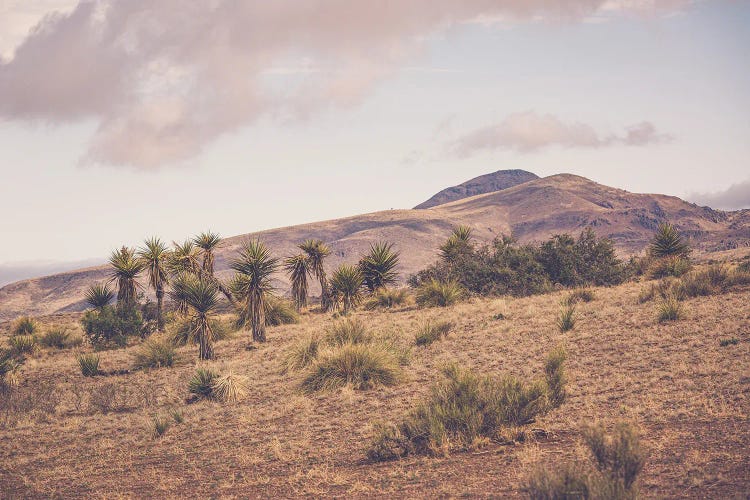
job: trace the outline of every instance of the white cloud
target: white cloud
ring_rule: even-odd
[[[691,193],[686,196],[687,199],[701,205],[709,206],[713,208],[729,210],[733,210],[745,208],[750,208],[750,180],[733,184],[723,191],[719,191],[707,193]]]

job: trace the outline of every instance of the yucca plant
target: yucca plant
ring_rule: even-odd
[[[86,377],[92,377],[97,375],[101,373],[99,369],[99,365],[100,359],[98,355],[93,353],[85,353],[77,356],[77,359],[82,375]]]
[[[32,355],[36,353],[39,349],[36,338],[32,335],[16,335],[9,338],[10,351],[16,356]]]
[[[194,244],[201,250],[202,256],[202,262],[201,266],[203,271],[204,271],[213,277],[215,259],[214,252],[222,240],[219,234],[207,231],[200,234],[193,239]]]
[[[170,272],[175,275],[187,273],[198,274],[201,269],[200,259],[200,250],[192,240],[185,240],[183,243],[173,242],[173,247],[168,260],[167,267]]]
[[[167,264],[170,257],[170,252],[166,245],[158,238],[154,237],[145,241],[144,246],[138,252],[138,256],[144,266],[148,276],[149,286],[154,290],[157,301],[157,329],[160,333],[164,331],[163,306],[163,299],[165,286],[168,280]]]
[[[566,332],[571,330],[575,327],[576,319],[575,315],[576,311],[576,307],[575,303],[565,303],[565,301],[562,305],[557,323],[560,332]]]
[[[199,359],[212,359],[214,355],[213,348],[213,333],[211,325],[211,317],[218,304],[218,290],[213,282],[190,275],[185,275],[188,276],[181,281],[180,297],[187,305],[191,313],[191,323],[199,343]]]
[[[654,257],[664,257],[673,256],[688,257],[690,253],[689,245],[685,242],[677,228],[671,224],[666,222],[660,224],[649,246],[649,253]]]
[[[88,287],[85,293],[85,301],[93,309],[100,311],[112,302],[115,297],[115,292],[110,287],[108,283],[98,283]]]
[[[219,376],[219,374],[208,368],[198,368],[189,382],[188,387],[189,392],[201,398],[209,398],[213,397],[213,393],[214,383]]]
[[[233,292],[243,304],[240,314],[240,322],[250,325],[254,342],[266,342],[266,327],[265,320],[266,304],[274,290],[271,278],[278,267],[278,259],[271,256],[268,246],[258,240],[251,240],[245,242],[239,252],[238,258],[231,262],[230,266],[236,273],[231,286]]]
[[[212,387],[211,396],[215,399],[222,402],[237,402],[246,396],[247,392],[247,387],[246,378],[234,374],[230,371],[228,374],[216,377],[213,382]]]
[[[284,259],[284,268],[290,278],[292,287],[292,297],[298,311],[307,305],[307,301],[308,287],[307,278],[311,271],[309,264],[309,259],[306,254],[298,254]]]
[[[418,305],[422,307],[446,307],[452,305],[463,298],[465,292],[461,285],[455,281],[442,282],[433,278],[419,286],[416,292],[415,298]]]
[[[378,242],[371,245],[369,252],[359,261],[359,269],[363,277],[365,285],[370,292],[393,285],[398,281],[398,274],[395,269],[399,266],[399,252],[393,250],[393,243],[385,242]]]
[[[440,257],[445,262],[453,262],[458,256],[466,253],[472,249],[472,239],[473,229],[464,225],[459,225],[454,228],[450,236],[443,245],[440,246]]]
[[[342,308],[342,312],[345,316],[352,308],[357,306],[362,300],[362,292],[364,280],[359,268],[346,264],[342,264],[332,275],[330,283],[331,293],[333,299],[336,306]]]
[[[143,270],[145,266],[143,262],[136,257],[135,250],[124,246],[118,250],[114,251],[110,257],[109,263],[113,267],[110,276],[110,282],[117,282],[117,301],[118,307],[131,307],[135,305],[137,298],[137,292],[140,287],[137,281],[138,276]]]
[[[327,312],[331,305],[329,294],[329,290],[326,273],[324,269],[324,260],[331,252],[330,248],[321,240],[309,239],[297,246],[307,255],[309,262],[309,268],[311,275],[318,279],[321,289],[321,311]]]
[[[29,316],[21,316],[14,321],[11,326],[11,335],[32,335],[37,332],[38,327],[37,323],[35,319]]]

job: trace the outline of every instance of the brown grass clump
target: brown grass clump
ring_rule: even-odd
[[[279,297],[274,297],[266,302],[265,319],[266,326],[278,326],[288,324],[294,324],[299,323],[299,315],[291,302]]]
[[[293,344],[287,352],[284,364],[284,372],[300,370],[309,366],[317,357],[323,343],[321,338],[317,335],[312,334],[302,338]]]
[[[454,281],[441,282],[434,278],[418,287],[415,296],[417,304],[421,307],[445,307],[453,305],[462,299],[465,295],[465,291],[461,285]]]
[[[152,336],[144,342],[134,354],[134,368],[139,369],[150,368],[169,367],[173,366],[177,358],[176,348],[171,339],[163,336]]]
[[[326,333],[325,340],[328,345],[335,346],[341,346],[347,344],[357,344],[366,343],[372,340],[372,336],[368,331],[365,325],[362,321],[355,319],[344,319],[333,324]]]
[[[377,344],[365,343],[347,343],[321,353],[302,382],[301,387],[307,393],[350,386],[357,390],[365,390],[380,385],[390,386],[396,384],[401,377],[401,370],[399,361],[393,352]]]
[[[15,356],[35,355],[39,350],[39,346],[36,339],[33,335],[17,335],[9,338],[9,348],[11,353]]]
[[[23,335],[34,335],[38,330],[38,325],[37,321],[33,318],[29,316],[23,316],[16,319],[11,325],[10,332],[12,336]]]
[[[587,303],[593,301],[596,297],[594,291],[588,288],[580,288],[571,292],[564,301],[569,305],[573,305],[577,303],[582,302]]]
[[[81,346],[83,339],[80,335],[74,335],[68,327],[62,326],[63,327],[55,326],[45,331],[38,339],[40,344],[46,347],[59,349],[63,349]]]
[[[389,309],[404,305],[408,302],[410,296],[408,291],[405,289],[388,289],[383,287],[375,290],[365,302],[363,307],[367,310],[384,309]]]
[[[675,321],[681,319],[684,315],[684,310],[680,301],[674,296],[669,296],[669,297],[662,299],[657,308],[657,318],[658,322]]]
[[[557,325],[560,331],[564,333],[571,330],[575,327],[576,319],[576,307],[575,303],[563,303],[558,318]]]
[[[211,389],[211,397],[219,401],[234,403],[244,398],[247,394],[247,388],[246,379],[230,372],[225,375],[219,376],[214,379]]]
[[[425,346],[434,342],[447,335],[453,327],[453,323],[449,321],[434,321],[428,320],[421,326],[415,335],[415,343],[419,346]]]
[[[691,270],[692,266],[689,259],[680,255],[675,255],[659,258],[655,258],[652,262],[648,272],[649,276],[653,279],[657,279],[667,277],[678,277],[682,276]]]

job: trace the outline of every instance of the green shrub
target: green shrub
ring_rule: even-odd
[[[267,326],[277,326],[287,324],[294,324],[299,322],[299,315],[293,305],[289,301],[276,297],[266,301],[265,320]]]
[[[657,308],[657,318],[659,322],[674,321],[681,319],[683,316],[683,309],[682,305],[677,298],[673,296],[669,296],[661,301]]]
[[[563,363],[566,355],[560,350],[550,355],[545,365],[545,379],[525,381],[511,375],[505,375],[495,379],[478,375],[455,364],[447,366],[443,371],[444,378],[433,386],[428,397],[409,412],[400,424],[378,423],[375,427],[375,437],[366,455],[372,460],[388,460],[412,454],[444,454],[455,448],[462,449],[469,447],[480,438],[494,439],[503,428],[527,425],[561,403],[565,399]],[[547,380],[555,386],[549,386]]]
[[[362,321],[355,319],[344,319],[334,323],[326,333],[325,340],[328,345],[335,346],[339,346],[347,344],[359,344],[368,342],[373,338]]]
[[[174,365],[177,357],[175,346],[170,339],[159,336],[153,336],[145,341],[134,354],[134,368],[138,369],[149,368],[170,367]]]
[[[415,341],[417,346],[426,346],[438,340],[449,333],[449,332],[453,327],[453,323],[446,321],[426,321],[419,329],[415,335]]]
[[[81,321],[85,334],[92,345],[99,348],[111,345],[124,346],[129,336],[141,335],[144,323],[140,311],[135,307],[121,307],[105,306],[100,309],[87,311]]]
[[[380,288],[375,290],[364,304],[364,308],[368,310],[392,308],[406,304],[409,296],[408,290],[402,289],[394,289]]]
[[[649,276],[653,279],[658,279],[666,277],[681,277],[692,269],[692,265],[687,257],[679,256],[666,256],[668,257],[657,258],[652,261],[651,267],[649,270]]]
[[[38,329],[37,323],[35,319],[29,316],[23,316],[18,318],[12,323],[10,332],[12,336],[21,335],[32,335],[36,333]]]
[[[17,335],[10,338],[9,341],[10,350],[15,356],[34,355],[39,349],[36,339],[33,335]]]
[[[214,384],[220,375],[211,369],[203,368],[198,368],[189,382],[188,387],[189,392],[200,398],[205,398],[209,399],[213,397]]]
[[[284,371],[294,370],[294,371],[303,369],[307,367],[316,359],[321,348],[322,340],[316,335],[310,335],[299,340],[290,348],[286,354],[284,365]]]
[[[557,323],[560,332],[566,332],[571,330],[575,327],[576,319],[575,315],[576,311],[576,307],[575,304],[570,304],[566,305],[564,303],[560,311],[559,316]]]
[[[301,386],[304,391],[309,393],[324,390],[331,390],[349,385],[356,390],[365,390],[378,385],[383,385],[387,386],[396,384],[400,378],[401,372],[399,361],[391,352],[377,345],[365,343],[353,344],[349,343],[338,346],[322,353],[318,357],[312,364],[308,373],[303,380]]]
[[[417,303],[420,307],[446,307],[452,305],[463,298],[464,294],[463,288],[455,281],[443,282],[433,279],[421,285],[417,290],[415,298]]]
[[[92,377],[100,374],[99,365],[100,358],[97,354],[89,353],[87,354],[81,354],[77,356],[77,359],[82,375],[86,377]]]

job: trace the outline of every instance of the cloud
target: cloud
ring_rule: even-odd
[[[598,148],[621,144],[632,146],[639,146],[668,141],[671,137],[664,134],[659,134],[651,122],[642,122],[627,128],[623,136],[601,136],[590,125],[575,122],[567,123],[550,114],[541,115],[532,111],[510,114],[502,122],[472,131],[452,143],[449,148],[460,157],[467,157],[479,151],[501,149],[525,153],[534,152],[552,146],[571,148]]]
[[[746,208],[750,208],[750,179],[743,182],[733,184],[725,190],[721,191],[706,193],[691,193],[686,196],[687,199],[701,205],[709,206],[717,209],[734,210]]]
[[[205,2],[186,2],[179,0],[85,0],[63,13],[46,14],[15,49],[12,58],[0,63],[0,119],[64,123],[77,120],[94,120],[98,125],[85,158],[89,162],[149,169],[185,161],[198,155],[207,144],[262,117],[303,119],[330,106],[347,106],[360,102],[372,86],[419,55],[430,34],[485,17],[501,17],[507,20],[573,20],[596,14],[613,2],[602,0],[408,0],[388,3],[346,0],[213,0]],[[50,6],[68,6],[69,2],[48,0]],[[656,4],[671,4],[671,0],[652,1]]]

